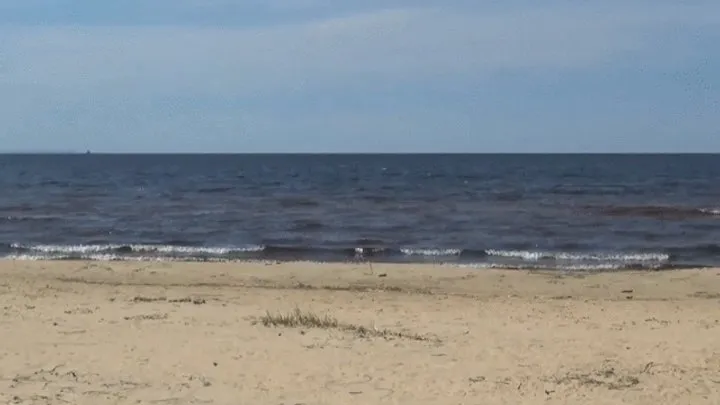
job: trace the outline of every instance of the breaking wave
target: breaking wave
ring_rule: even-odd
[[[238,247],[202,247],[170,245],[132,244],[99,244],[77,245],[27,245],[12,243],[10,247],[17,250],[44,253],[51,253],[71,255],[80,254],[104,253],[108,254],[137,253],[161,253],[170,255],[185,256],[209,255],[220,256],[224,256],[236,253],[258,252],[263,250],[264,246],[253,245]]]
[[[670,255],[663,253],[576,253],[557,252],[498,250],[487,250],[487,255],[494,256],[521,259],[527,261],[552,260],[575,261],[591,261],[595,262],[599,261],[610,262],[666,262],[670,260]]]
[[[399,251],[408,256],[457,256],[464,252],[462,249],[416,249],[404,248]]]
[[[195,246],[164,244],[81,244],[70,245],[50,244],[24,244],[14,243],[0,248],[3,258],[11,260],[87,260],[110,261],[224,261],[247,260],[314,261],[340,262],[345,261],[368,261],[409,263],[436,262],[474,266],[480,268],[533,268],[593,270],[641,269],[670,268],[679,264],[673,262],[674,255],[662,252],[564,252],[521,250],[436,248],[344,247],[317,247],[270,245],[218,246]]]

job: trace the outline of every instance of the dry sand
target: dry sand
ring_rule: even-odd
[[[0,403],[67,404],[602,404],[720,404],[720,269],[583,275],[497,270],[472,270],[426,265],[340,265],[336,264],[190,263],[16,262],[0,262]],[[287,313],[296,309],[338,319],[338,328],[268,327],[261,322],[266,311]]]

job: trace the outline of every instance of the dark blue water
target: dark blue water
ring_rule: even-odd
[[[228,260],[259,259],[336,261],[357,260],[466,263],[481,266],[537,267],[585,269],[658,268],[720,265],[720,156],[705,155],[263,155],[0,155],[0,254],[6,258],[44,259],[181,260]]]

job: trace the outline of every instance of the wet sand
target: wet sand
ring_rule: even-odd
[[[55,262],[0,261],[0,402],[16,404],[539,404],[720,404],[720,269],[584,274],[506,270],[477,270],[427,265],[206,263]],[[316,325],[265,326],[262,321],[275,322],[277,314],[296,310],[317,315]]]

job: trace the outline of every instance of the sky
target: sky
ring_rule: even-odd
[[[395,152],[562,153],[645,152],[720,152],[720,2],[713,0],[605,0],[601,1],[459,0],[132,0],[118,1],[76,0],[1,0],[0,5],[0,151],[197,152]]]

